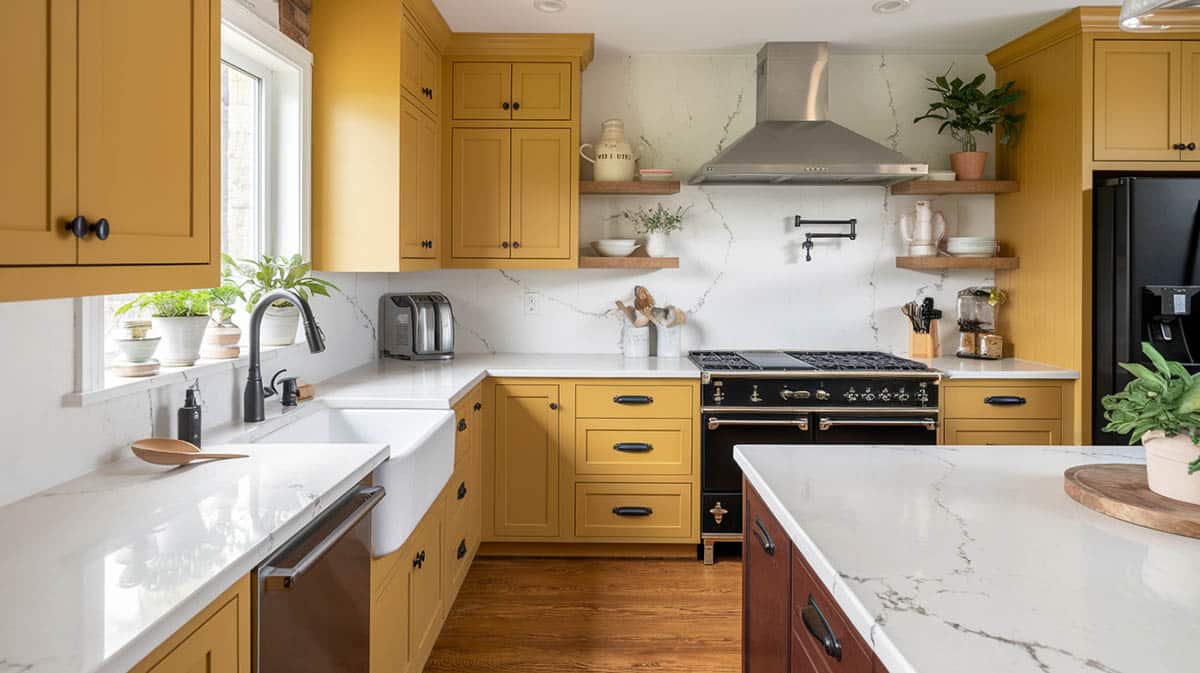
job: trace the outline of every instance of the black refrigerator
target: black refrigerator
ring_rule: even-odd
[[[1148,362],[1141,350],[1141,342],[1151,342],[1165,357],[1184,363],[1192,373],[1200,370],[1200,321],[1196,320],[1200,305],[1193,302],[1200,293],[1200,269],[1197,251],[1200,244],[1200,176],[1194,177],[1114,177],[1098,181],[1095,187],[1094,230],[1093,415],[1093,442],[1097,444],[1125,444],[1128,439],[1101,431],[1105,424],[1101,398],[1123,388],[1131,377],[1116,364],[1120,362]]]

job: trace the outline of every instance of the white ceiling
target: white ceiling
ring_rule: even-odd
[[[954,54],[983,54],[1068,9],[1083,3],[1078,0],[913,0],[909,10],[884,16],[871,11],[874,0],[568,0],[568,9],[553,15],[534,10],[533,0],[434,0],[453,30],[495,32],[595,32],[598,55],[653,52],[693,52],[754,51],[765,41],[829,41],[837,52],[890,52]],[[1095,0],[1086,4],[1119,5],[1119,0]]]

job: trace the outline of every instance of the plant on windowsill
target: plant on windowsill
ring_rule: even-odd
[[[939,135],[949,129],[952,137],[960,142],[962,151],[950,154],[950,162],[958,180],[978,180],[982,178],[988,153],[977,151],[976,134],[991,134],[1000,130],[1000,145],[1014,145],[1026,115],[1009,113],[1008,108],[1023,97],[1024,92],[1013,89],[1015,82],[1010,81],[1001,87],[986,92],[981,88],[986,79],[986,74],[979,74],[969,82],[964,82],[961,78],[947,79],[950,70],[946,74],[925,80],[930,84],[928,90],[938,94],[942,100],[932,103],[925,114],[914,119],[914,124],[927,119],[934,119],[942,122],[938,130]]]
[[[667,238],[671,233],[682,229],[682,222],[691,206],[678,207],[673,211],[668,210],[660,202],[653,211],[639,206],[636,210],[626,210],[620,216],[632,222],[637,233],[645,236],[644,249],[648,257],[667,257]]]
[[[241,289],[232,282],[232,268],[227,263],[222,270],[223,285],[211,290],[211,321],[205,334],[204,343],[201,350],[201,356],[206,359],[236,359],[240,354],[241,328],[231,320],[236,311],[235,305],[238,300],[245,301],[245,296]]]
[[[211,290],[177,290],[143,294],[117,309],[113,316],[120,316],[133,309],[143,314],[149,313],[155,331],[162,339],[159,359],[163,366],[174,367],[192,366],[199,358],[201,346],[209,319],[211,299]]]
[[[341,291],[334,284],[310,275],[311,267],[300,255],[286,256],[273,256],[265,255],[259,260],[235,260],[227,254],[223,254],[223,261],[234,268],[233,273],[241,276],[239,288],[246,293],[246,312],[251,312],[263,295],[277,289],[291,289],[306,301],[313,295],[330,297],[330,290]],[[268,308],[264,315],[261,327],[262,344],[266,346],[284,346],[294,344],[299,324],[299,309],[287,302],[277,302]]]
[[[1142,343],[1142,350],[1153,365],[1153,369],[1137,363],[1119,363],[1133,378],[1123,391],[1103,397],[1104,418],[1109,422],[1103,430],[1130,436],[1130,445],[1140,440],[1145,448],[1149,489],[1161,495],[1200,506],[1200,465],[1200,374],[1192,375],[1178,362],[1168,361],[1148,343]]]

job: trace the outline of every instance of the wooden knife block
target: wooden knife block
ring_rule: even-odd
[[[909,354],[911,358],[918,359],[932,359],[940,356],[938,333],[938,321],[933,319],[930,323],[930,328],[928,333],[924,333],[910,332],[910,341]]]

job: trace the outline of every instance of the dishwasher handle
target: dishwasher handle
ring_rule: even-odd
[[[306,554],[294,566],[288,567],[263,566],[258,574],[265,579],[265,587],[267,591],[289,590],[294,587],[299,578],[325,556],[334,546],[363,520],[385,496],[385,489],[381,486],[364,486],[354,490],[347,498],[364,498],[362,502],[324,538]]]

